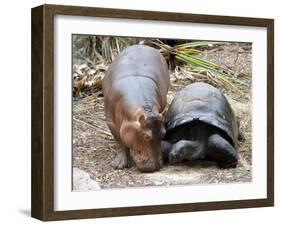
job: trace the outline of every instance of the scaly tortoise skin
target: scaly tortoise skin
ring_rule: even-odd
[[[187,86],[177,93],[168,110],[165,120],[166,135],[162,144],[162,151],[164,159],[168,159],[171,164],[187,160],[208,159],[206,160],[216,161],[218,166],[224,168],[236,167],[238,158],[237,152],[238,136],[240,140],[239,124],[229,103],[223,93],[214,87],[206,83],[194,83]]]

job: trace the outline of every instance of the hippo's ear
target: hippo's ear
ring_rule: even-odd
[[[144,126],[145,119],[146,119],[144,114],[141,114],[138,119],[137,122],[138,122],[140,126]]]
[[[166,108],[160,113],[159,114],[159,119],[160,121],[164,121],[167,111],[167,108]]]

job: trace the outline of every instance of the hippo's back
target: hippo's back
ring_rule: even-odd
[[[150,79],[158,85],[160,89],[168,90],[169,84],[169,75],[167,65],[165,60],[161,54],[155,49],[151,47],[143,45],[134,45],[127,48],[121,52],[113,62],[108,71],[104,79],[103,84],[103,88],[106,90],[111,88],[117,82],[122,79],[133,76],[138,77],[145,77]]]
[[[103,91],[106,103],[107,103],[107,98],[112,99],[108,96],[125,96],[133,102],[136,102],[143,97],[147,100],[154,102],[157,100],[162,108],[164,108],[166,103],[166,96],[169,86],[169,73],[166,61],[165,60],[158,50],[148,46],[142,45],[134,45],[125,49],[118,55],[109,68],[103,81]]]

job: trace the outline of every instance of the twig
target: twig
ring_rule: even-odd
[[[234,64],[232,65],[235,65],[235,67],[240,54],[239,47],[239,43],[236,48],[237,52],[236,53],[236,57],[234,61]]]
[[[95,66],[95,63],[86,57],[85,57],[80,53],[76,53],[76,56],[81,58],[85,60],[92,65]],[[95,52],[97,55],[99,59],[98,53]],[[100,56],[101,58],[101,55]]]
[[[239,160],[243,167],[248,171],[252,168],[251,167],[245,158],[240,154],[239,156]]]
[[[74,120],[80,123],[84,124],[93,129],[97,129],[104,134],[109,136],[112,137],[112,134],[106,131],[102,128],[96,125],[92,125],[78,119],[74,117],[73,116],[73,120]]]

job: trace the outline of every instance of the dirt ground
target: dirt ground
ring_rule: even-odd
[[[160,171],[152,173],[140,173],[134,166],[130,168],[119,170],[113,169],[110,164],[116,154],[116,145],[107,127],[104,114],[102,93],[98,92],[73,102],[73,167],[83,170],[89,174],[92,180],[96,181],[101,188],[113,188],[134,187],[202,184],[237,183],[250,182],[252,178],[252,172],[251,161],[252,157],[251,140],[251,60],[251,45],[243,43],[229,43],[222,46],[206,50],[200,56],[204,58],[221,65],[225,66],[236,74],[243,82],[241,85],[241,94],[222,87],[217,87],[224,92],[240,121],[240,125],[245,137],[245,141],[239,143],[238,151],[239,155],[239,161],[236,169],[218,169],[214,163],[205,161],[186,162],[175,165],[164,165]],[[176,92],[192,82],[198,81],[187,78],[186,73],[187,68],[177,68],[171,72],[171,86],[168,95],[168,105],[171,102]]]

